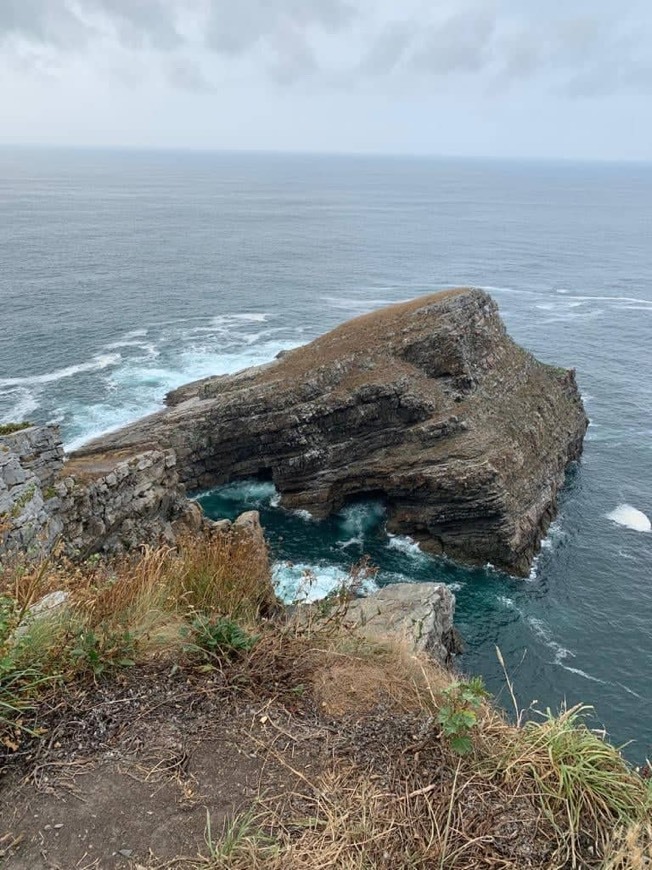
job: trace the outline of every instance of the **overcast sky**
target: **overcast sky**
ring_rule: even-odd
[[[283,150],[652,160],[652,0],[0,0],[0,143]]]

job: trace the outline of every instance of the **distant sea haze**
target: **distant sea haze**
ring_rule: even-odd
[[[514,580],[488,568],[472,570],[426,556],[408,539],[387,536],[381,504],[359,504],[322,523],[280,509],[271,485],[242,483],[203,497],[206,510],[229,516],[249,506],[260,509],[277,561],[275,573],[279,591],[292,596],[308,570],[316,577],[310,595],[326,592],[366,552],[380,569],[374,582],[444,580],[456,589],[458,626],[467,644],[460,667],[484,676],[491,690],[504,697],[504,677],[494,649],[499,645],[523,708],[536,698],[540,707],[589,702],[615,742],[635,741],[626,752],[638,761],[652,752],[652,419],[652,167],[384,158],[0,150],[0,296],[3,330],[0,346],[0,420],[59,421],[69,447],[159,408],[165,393],[187,381],[268,361],[280,351],[302,344],[351,316],[437,289],[461,284],[485,287],[496,299],[511,335],[544,361],[575,368],[591,423],[582,462],[570,472],[559,513],[528,581]]]

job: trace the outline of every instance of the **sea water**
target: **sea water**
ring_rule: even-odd
[[[458,625],[466,644],[459,666],[484,676],[490,688],[507,703],[496,646],[500,648],[522,707],[536,700],[541,708],[589,701],[614,742],[636,741],[626,750],[637,762],[652,752],[652,419],[652,170],[650,166],[346,157],[0,149],[0,420],[59,421],[68,448],[160,407],[165,392],[195,378],[265,362],[358,314],[443,287],[466,284],[485,287],[495,297],[511,335],[545,362],[574,367],[591,422],[581,463],[570,471],[557,518],[528,579],[515,580],[490,568],[470,569],[424,555],[409,538],[387,536],[382,503],[358,503],[324,522],[281,509],[272,486],[254,480],[203,496],[203,504],[214,516],[232,516],[249,507],[259,509],[274,552],[276,585],[284,595],[317,598],[345,580],[366,555],[369,563],[357,580],[366,591],[387,582],[444,581],[456,591]]]

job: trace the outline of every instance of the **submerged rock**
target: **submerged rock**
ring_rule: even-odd
[[[484,291],[460,288],[424,297],[361,316],[267,365],[190,384],[167,396],[168,408],[117,432],[90,443],[77,453],[77,460],[101,457],[103,462],[145,449],[174,450],[180,481],[194,492],[245,478],[272,479],[281,495],[281,505],[323,517],[341,509],[349,500],[369,496],[386,501],[390,531],[413,536],[427,549],[467,563],[491,564],[515,574],[526,575],[553,516],[567,465],[580,456],[587,422],[573,371],[542,364],[508,337],[494,302]]]

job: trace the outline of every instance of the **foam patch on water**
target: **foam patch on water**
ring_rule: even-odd
[[[28,419],[31,414],[39,408],[39,402],[34,391],[24,387],[16,387],[5,391],[0,397],[2,404],[2,410],[0,418],[0,422],[21,422]]]
[[[525,619],[539,639],[543,641],[546,646],[554,652],[554,663],[560,665],[568,657],[575,658],[575,653],[563,646],[553,639],[551,631],[547,624],[542,620],[532,616],[526,616]]]
[[[230,351],[217,351],[213,343],[187,345],[169,356],[164,366],[159,363],[163,353],[154,342],[141,343],[142,355],[123,359],[119,353],[98,357],[95,369],[112,367],[109,377],[103,383],[103,400],[92,403],[77,401],[67,407],[69,424],[65,447],[71,451],[93,438],[116,430],[141,417],[162,409],[165,394],[195,380],[214,375],[232,374],[246,368],[269,362],[281,351],[295,348],[301,343],[291,339],[266,341],[250,347],[241,335],[234,338]],[[71,367],[70,376],[83,370],[91,371],[90,366],[86,368]],[[176,345],[179,338],[169,337],[163,340]],[[67,370],[47,376],[54,381],[54,374],[59,377]],[[131,342],[131,338],[120,339]]]
[[[380,502],[366,501],[348,505],[341,511],[340,520],[343,535],[348,536],[344,539],[350,543],[362,544],[366,533],[377,526],[385,518],[385,508]]]
[[[627,504],[621,504],[608,514],[607,518],[611,520],[615,523],[635,531],[649,533],[652,529],[652,524],[649,518],[641,511]]]
[[[414,559],[422,560],[429,557],[422,551],[418,543],[408,536],[388,534],[389,539],[387,545],[389,549],[395,550]]]
[[[99,371],[118,364],[122,358],[120,353],[111,353],[109,354],[98,354],[88,361],[52,371],[44,374],[14,378],[0,379],[0,388],[39,385],[54,383],[65,378],[69,378],[82,373]]]
[[[293,514],[307,522],[311,522],[315,519],[311,513],[307,510],[303,509],[295,509],[291,511]]]
[[[221,499],[229,501],[240,502],[259,507],[265,505],[272,505],[272,503],[279,495],[273,483],[266,481],[248,480],[237,482],[220,487],[217,491]]]
[[[554,662],[560,665],[563,669],[569,672],[582,677],[590,681],[602,684],[609,684],[608,682],[602,679],[589,674],[581,669],[562,664],[561,662]]]
[[[357,579],[352,577],[350,572],[338,566],[322,564],[278,562],[273,565],[272,577],[276,592],[280,599],[287,603],[318,601],[342,588],[350,588],[354,585],[367,595],[377,590],[375,582],[368,577],[361,582]]]

